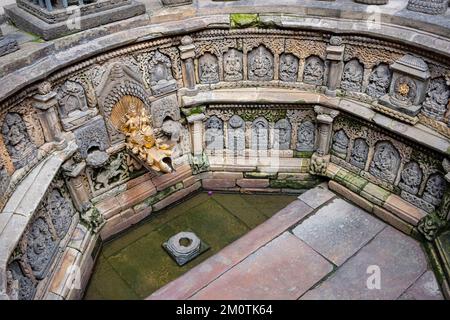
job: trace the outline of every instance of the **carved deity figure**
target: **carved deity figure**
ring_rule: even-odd
[[[438,206],[441,202],[447,185],[445,178],[443,177],[439,174],[433,174],[435,175],[431,175],[426,184],[425,191],[423,195],[423,199],[428,202],[434,205],[434,206]]]
[[[398,186],[403,190],[409,193],[414,195],[418,193],[420,185],[422,181],[422,171],[418,163],[414,162],[410,162],[406,164],[401,174],[401,180]]]
[[[219,70],[218,59],[213,55],[209,53],[205,53],[199,60],[199,78],[201,83],[209,84],[211,83],[215,83],[219,82]]]
[[[231,49],[226,53],[224,55],[224,77],[225,81],[238,81],[243,79],[243,60],[242,53],[235,49]]]
[[[276,123],[274,127],[275,131],[275,143],[274,148],[276,148],[280,150],[286,150],[290,149],[291,137],[291,129],[292,131],[291,125],[287,119],[281,119]]]
[[[134,106],[130,105],[129,111],[125,116],[127,119],[121,129],[121,130],[126,136],[126,144],[128,149],[154,171],[167,173],[173,171],[173,169],[170,156],[172,155],[172,147],[165,143],[160,139],[155,137],[155,133],[151,125],[152,121],[151,116],[149,116],[144,107],[140,111]]]
[[[351,60],[346,63],[343,72],[341,84],[341,88],[350,91],[361,91],[361,87],[363,78],[363,66],[356,60]]]
[[[2,129],[3,140],[6,146],[8,152],[12,159],[15,169],[20,169],[33,159],[37,153],[37,148],[31,140],[24,122],[19,114],[15,113],[8,113],[5,118]]]
[[[383,180],[393,183],[395,180],[400,164],[400,156],[398,152],[393,145],[389,142],[381,142],[376,145],[374,156],[370,166],[369,172],[375,176]]]
[[[414,80],[407,76],[401,76],[395,81],[394,88],[394,93],[393,97],[394,97],[396,101],[406,105],[409,105],[413,103],[417,94],[417,86]]]
[[[255,150],[267,150],[268,148],[268,140],[269,128],[267,120],[261,117],[256,119],[255,119],[253,123],[252,124],[252,149]]]
[[[273,56],[264,46],[260,46],[249,53],[249,63],[248,67],[249,71],[248,74],[249,80],[258,81],[269,81],[273,79],[274,66],[273,63]]]
[[[312,56],[307,59],[306,60],[304,70],[303,80],[305,83],[317,85],[322,85],[323,83],[324,71],[324,65],[323,61],[319,57],[313,56]]]
[[[211,116],[206,122],[205,139],[206,149],[211,150],[222,150],[224,147],[224,143],[223,124],[222,120],[215,116]]]
[[[440,78],[432,81],[428,89],[426,98],[423,104],[422,112],[427,116],[442,122],[449,103],[450,93],[450,89],[447,85],[445,79]]]
[[[233,115],[230,119],[228,123],[228,128],[227,132],[228,136],[228,144],[227,148],[235,153],[239,153],[245,149],[245,122],[241,117],[237,115]]]
[[[297,134],[297,143],[296,150],[299,151],[314,151],[315,141],[315,128],[314,124],[310,121],[305,121],[298,127]]]
[[[333,139],[332,150],[338,154],[342,155],[345,159],[347,152],[348,145],[349,143],[349,139],[343,129],[339,130],[333,135]]]
[[[158,51],[155,51],[151,57],[148,62],[149,63],[150,77],[150,82],[151,86],[157,85],[161,81],[165,82],[173,79],[171,68],[172,68],[172,64],[170,59],[166,56]]]
[[[297,81],[298,69],[298,60],[294,55],[290,54],[283,54],[280,59],[280,63],[279,76],[280,80],[288,82],[293,82]]]
[[[33,282],[30,278],[26,276],[22,270],[18,261],[17,260],[12,262],[8,265],[7,278],[7,294],[11,300],[31,300],[34,296],[36,290],[35,286]]]
[[[380,64],[373,70],[369,77],[369,83],[366,90],[367,94],[373,97],[378,98],[386,94],[388,89],[390,85],[391,77],[391,73],[388,65]]]
[[[3,163],[0,158],[0,197],[2,197],[8,186],[10,179],[10,178]]]
[[[369,147],[365,140],[361,138],[359,138],[354,141],[354,145],[352,151],[351,150],[350,163],[353,165],[361,169],[365,169],[365,164],[367,160],[369,149]]]
[[[34,275],[39,279],[43,279],[55,252],[56,246],[56,240],[54,239],[46,222],[43,218],[38,218],[33,223],[27,237],[27,245],[26,252],[27,260],[30,265]]]
[[[53,224],[59,237],[62,239],[67,232],[71,224],[74,213],[74,209],[72,205],[68,199],[64,198],[59,190],[55,188],[50,193],[47,199],[47,210],[50,214]]]

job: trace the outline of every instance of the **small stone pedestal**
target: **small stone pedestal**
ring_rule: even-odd
[[[195,233],[191,232],[181,232],[168,239],[162,246],[176,262],[180,267],[192,260],[205,251],[210,248],[201,241]]]

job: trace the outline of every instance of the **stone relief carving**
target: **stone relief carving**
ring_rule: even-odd
[[[275,135],[273,148],[276,149],[282,150],[286,150],[290,149],[291,139],[291,135],[292,127],[288,120],[286,119],[282,119],[277,122],[276,123],[274,127],[275,131]]]
[[[376,144],[374,155],[372,161],[370,165],[369,172],[373,175],[383,180],[393,183],[395,180],[400,164],[401,160],[400,155],[396,148],[389,142],[383,141]]]
[[[430,84],[428,89],[426,98],[423,104],[422,112],[427,116],[436,120],[442,121],[447,110],[447,107],[449,103],[450,93],[450,89],[447,85],[445,79],[441,78],[437,78],[439,79],[432,80]]]
[[[243,54],[239,51],[235,49],[231,49],[225,53],[223,58],[224,68],[224,81],[236,81],[243,80]]]
[[[273,80],[274,72],[274,59],[272,53],[262,45],[257,48],[253,49],[248,55],[248,76],[249,80],[256,81],[268,81]]]
[[[77,144],[79,147],[79,151],[81,156],[86,159],[91,152],[96,151],[105,151],[109,146],[109,140],[108,135],[105,124],[102,117],[98,116],[83,126],[75,130],[74,132]]]
[[[67,193],[66,193],[64,197],[62,191],[55,187],[49,194],[47,198],[46,205],[46,209],[49,214],[56,232],[59,238],[63,238],[67,232],[72,222],[73,215],[75,214],[75,210],[73,206]]]
[[[154,128],[161,128],[165,120],[170,119],[176,121],[181,119],[180,113],[180,109],[178,104],[177,95],[169,95],[153,102],[151,105],[151,113],[153,121]]]
[[[245,149],[245,123],[243,119],[237,115],[233,115],[230,119],[228,123],[228,128],[227,132],[228,134],[227,138],[228,144],[227,149],[232,150],[236,153]]]
[[[176,90],[177,88],[176,80],[173,78],[172,69],[172,63],[170,58],[158,51],[152,51],[152,52],[143,54],[138,57],[140,68],[143,73],[143,81],[146,86],[151,88],[153,95],[159,95]]]
[[[299,62],[297,57],[296,57],[292,54],[282,54],[280,58],[279,79],[283,81],[290,82],[296,82],[297,80],[299,66]]]
[[[363,78],[363,74],[364,70],[362,64],[358,60],[354,59],[347,62],[344,67],[341,84],[341,88],[350,91],[361,91],[362,82]]]
[[[338,156],[341,158],[345,159],[347,154],[347,150],[349,142],[349,138],[343,129],[339,129],[341,130],[336,131],[333,137],[332,142],[333,140],[332,149],[336,154]]]
[[[350,164],[351,164],[361,169],[364,169],[367,159],[369,150],[369,146],[364,139],[360,138],[359,138],[354,141],[354,144],[351,153],[350,160]]]
[[[431,175],[426,184],[425,191],[423,195],[423,199],[428,202],[434,205],[434,206],[438,206],[440,203],[444,194],[447,184],[445,179],[439,174],[434,174],[432,175]]]
[[[214,55],[209,53],[205,53],[204,55],[199,58],[199,79],[201,83],[208,84],[215,83],[219,82],[219,66],[217,57]]]
[[[121,183],[125,182],[129,177],[129,171],[127,161],[127,157],[125,153],[119,153],[109,159],[107,164],[101,168],[88,170],[89,181],[91,186],[92,191],[95,195],[109,188]]]
[[[405,104],[412,104],[416,97],[417,93],[417,87],[415,81],[411,78],[407,76],[401,76],[395,81],[394,88],[393,97],[398,101]]]
[[[367,94],[373,97],[378,98],[386,94],[389,88],[391,79],[391,73],[388,65],[384,64],[380,64],[376,67],[375,67],[369,77],[369,82],[366,91]]]
[[[297,134],[297,141],[296,150],[299,151],[314,151],[315,143],[315,125],[310,121],[305,121],[298,127]]]
[[[83,87],[79,84],[75,82],[71,81],[66,81],[60,88],[58,91],[57,97],[59,105],[59,113],[61,118],[65,118],[69,117],[71,113],[78,111],[84,111],[88,110],[88,106]]]
[[[30,162],[37,156],[37,148],[31,140],[26,127],[25,123],[22,118],[18,113],[8,113],[4,119],[2,129],[3,140],[16,170],[21,168]]]
[[[423,174],[421,168],[417,162],[410,162],[406,164],[401,174],[401,179],[399,185],[401,189],[413,195],[417,195],[421,183]]]
[[[12,261],[8,266],[7,276],[8,288],[8,296],[13,300],[32,300],[36,292],[36,288],[33,282],[30,278],[26,276],[21,267],[19,261]]]
[[[223,123],[221,119],[216,116],[211,116],[206,122],[205,129],[205,139],[206,149],[211,150],[224,150],[224,138]]]
[[[9,176],[7,171],[1,159],[0,160],[0,197],[2,197],[6,191],[10,180],[10,176]]]
[[[251,145],[251,149],[256,150],[267,150],[269,147],[269,124],[265,118],[261,117],[260,117],[256,119],[255,119],[252,124]]]
[[[47,272],[57,248],[57,241],[44,217],[40,216],[31,225],[26,238],[26,257],[34,275],[38,279],[43,279]]]
[[[304,72],[303,76],[303,80],[305,83],[317,85],[321,85],[323,84],[324,76],[324,63],[321,58],[314,56],[310,56],[312,57],[307,58],[305,62]]]

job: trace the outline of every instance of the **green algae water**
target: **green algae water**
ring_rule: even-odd
[[[292,195],[261,195],[227,194],[215,193],[211,195],[200,193],[172,208],[161,211],[138,226],[133,228],[115,239],[104,244],[98,259],[85,295],[85,299],[144,299],[155,291],[183,274],[217,252],[269,218],[297,198]],[[181,231],[194,231],[200,239],[209,245],[210,249],[180,268],[161,246],[167,239]]]

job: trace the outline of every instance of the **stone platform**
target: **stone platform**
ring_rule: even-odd
[[[323,184],[305,193],[270,219],[179,278],[152,294],[148,299],[154,300],[163,299],[242,299],[383,299],[387,300],[400,299],[444,299],[420,243],[359,208],[338,197]]]

